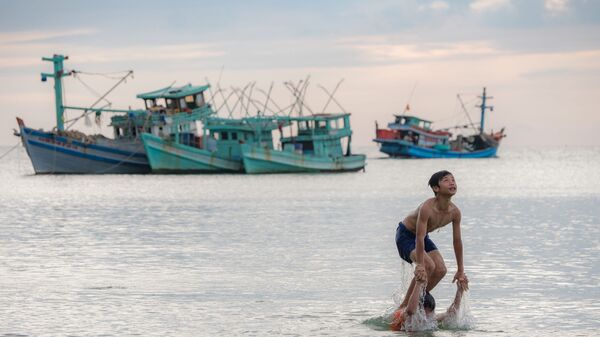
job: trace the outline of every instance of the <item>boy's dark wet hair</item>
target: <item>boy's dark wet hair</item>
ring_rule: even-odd
[[[429,309],[432,311],[434,311],[436,306],[434,297],[428,292],[427,291],[424,297],[424,304],[423,302],[424,307]]]
[[[442,171],[437,172],[432,175],[428,183],[431,188],[435,187],[439,187],[439,181],[443,179],[444,177],[448,175],[452,175],[452,173],[446,170],[442,170]],[[436,194],[438,193],[433,192]]]

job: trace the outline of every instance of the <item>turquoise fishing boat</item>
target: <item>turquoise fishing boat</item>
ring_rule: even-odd
[[[279,125],[288,125],[291,129],[296,128],[296,133],[292,129],[290,136],[280,138],[279,150],[257,144],[242,144],[242,150],[245,172],[250,173],[327,172],[357,171],[365,167],[366,156],[361,154],[355,155],[351,154],[351,141],[352,131],[350,125],[350,113],[330,114],[323,113],[306,116],[282,116],[275,118]],[[342,144],[343,139],[347,141],[345,154]]]
[[[146,133],[142,135],[143,140],[153,172],[184,173],[243,173],[242,149],[242,144],[259,144],[264,147],[273,149],[272,130],[279,128],[277,124],[272,117],[257,116],[236,119],[231,118],[208,117],[203,119],[203,134],[187,132],[188,128],[183,124],[183,130],[176,128],[169,137],[159,137]]]

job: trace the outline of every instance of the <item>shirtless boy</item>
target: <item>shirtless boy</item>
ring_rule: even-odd
[[[457,190],[457,186],[453,175],[447,171],[441,171],[432,175],[429,184],[436,196],[425,201],[415,210],[408,214],[398,226],[396,233],[396,244],[401,258],[410,263],[416,262],[415,276],[419,280],[427,280],[426,291],[431,291],[445,275],[447,270],[443,259],[436,246],[427,234],[452,222],[453,244],[458,268],[452,282],[457,281],[462,289],[468,290],[468,280],[464,272],[463,257],[463,250],[460,227],[461,213],[458,207],[450,200]],[[402,304],[405,307],[415,286],[415,278],[413,279]]]

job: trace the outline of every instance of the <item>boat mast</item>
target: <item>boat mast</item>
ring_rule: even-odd
[[[44,83],[47,79],[48,76],[54,78],[55,83],[54,87],[55,91],[56,117],[56,126],[58,131],[64,131],[64,122],[63,117],[64,111],[62,91],[62,77],[71,75],[70,71],[69,73],[64,73],[63,61],[68,59],[68,56],[58,55],[54,54],[52,58],[44,57],[41,60],[46,61],[53,62],[54,68],[53,74],[41,73],[41,78]]]
[[[481,110],[480,133],[481,135],[484,131],[485,113],[486,109],[488,109],[493,112],[493,106],[486,106],[486,101],[487,99],[491,99],[494,97],[487,97],[486,94],[486,89],[484,86],[483,91],[483,95],[479,97],[483,100],[482,101],[481,105],[478,106]]]

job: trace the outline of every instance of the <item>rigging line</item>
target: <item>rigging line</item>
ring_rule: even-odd
[[[233,91],[229,93],[227,97],[226,98],[223,93],[223,97],[224,97],[223,103],[214,111],[217,113],[224,107],[222,106],[227,106],[227,107],[229,111],[229,108],[227,104],[230,98],[234,93]],[[223,92],[223,90],[219,89],[221,92],[222,94]]]
[[[111,72],[103,73],[90,72],[78,71],[74,71],[75,73],[80,74],[94,76],[99,76],[104,77],[110,79],[119,79],[123,76],[111,76],[109,75],[117,74],[121,74],[129,72],[129,70],[124,71]]]
[[[253,82],[249,82],[246,86],[245,85],[242,91],[238,87],[237,89],[232,87],[232,89],[236,94],[238,97],[238,102],[234,105],[234,109],[236,108],[238,103],[240,103],[240,114],[243,114],[244,110],[244,102],[245,92],[252,83]],[[228,117],[233,118],[232,112]]]
[[[321,113],[325,113],[325,111],[327,107],[330,103],[333,97],[341,84],[344,80],[345,79],[341,79],[337,84],[333,91],[332,92],[330,96],[329,94],[329,98],[328,100],[323,108]],[[324,89],[324,87],[320,85],[319,86]]]
[[[298,102],[297,95],[296,97],[297,86],[293,84],[290,82],[284,82],[285,87],[291,92],[294,98],[293,103],[294,104],[291,104],[290,110],[287,115],[289,116],[292,114],[293,110]],[[302,80],[300,80],[298,86],[302,83]]]
[[[258,110],[256,111],[260,111],[260,106],[257,105],[257,103],[261,103],[258,100],[254,99],[251,98],[253,87],[254,89],[255,82],[253,82],[251,87],[250,88],[250,92],[251,93],[247,94],[244,92],[242,92],[242,96],[247,98],[248,101],[246,109],[246,115],[249,116],[248,113],[250,103],[251,104]]]
[[[226,100],[225,95],[223,90],[220,86],[220,82],[217,82],[217,92],[220,92],[223,100],[224,102],[223,104],[225,105],[227,109],[229,114],[232,114],[232,110],[231,110],[227,101],[231,94],[230,94]]]
[[[300,104],[301,102],[301,107],[304,106],[314,115],[314,112],[304,103],[309,83],[310,77],[310,75],[307,75],[307,76],[303,90],[301,93]]]
[[[458,98],[461,104],[462,108],[467,116],[468,119],[471,126],[473,126],[473,122],[472,121],[469,114],[461,97],[460,94],[457,94],[457,98]],[[478,130],[474,127],[473,127],[474,131],[478,132],[480,130]]]
[[[85,87],[93,94],[98,97],[99,97],[103,96],[97,92],[92,88],[84,82],[83,81],[80,77],[76,76],[74,77]],[[112,104],[111,102],[106,99],[103,99],[110,104]]]
[[[330,94],[328,90],[322,86],[320,85],[319,85],[331,98],[336,105],[341,109],[343,113],[347,113],[343,106],[333,97],[333,93]]]
[[[267,97],[264,104],[263,111],[263,116],[266,111],[268,102],[269,102],[270,96],[273,86],[273,82],[272,81],[268,92]]]
[[[406,112],[407,111],[406,107],[408,107],[411,101],[417,86],[418,82],[419,81],[415,81],[415,84],[414,84],[408,99],[406,106],[405,104],[404,112]]]
[[[92,108],[100,102],[117,87],[123,82],[127,79],[126,78],[133,74],[133,71],[130,71],[124,76],[112,87],[101,97],[88,108],[90,109]],[[77,120],[94,111],[87,111],[86,109],[82,115],[74,120],[67,128],[68,130]]]
[[[281,109],[279,105],[270,97],[271,91],[271,90],[273,87],[273,81],[272,83],[268,93],[263,90],[259,88],[256,88],[256,89],[267,97],[267,99],[265,102],[265,111],[267,111],[267,110],[272,112],[275,114],[280,114],[285,109]],[[268,110],[266,107],[268,102],[272,102],[279,111],[273,111],[275,110],[269,108]]]
[[[256,82],[252,82],[252,84],[250,87],[250,88],[248,96],[248,103],[247,101],[245,112],[246,116],[249,116],[249,113],[250,103],[254,103],[252,101],[252,96],[254,85],[255,87]],[[257,109],[258,110],[260,109],[254,104],[253,104]]]
[[[214,100],[215,94],[212,90],[212,85],[211,87],[210,82],[208,78],[209,77],[205,77],[205,80],[208,85],[208,90],[211,96],[209,101],[206,103],[213,105],[215,104]]]
[[[21,141],[19,140],[16,145],[15,145],[12,147],[6,152],[0,156],[0,159],[4,158],[7,155],[15,149],[20,145]]]

